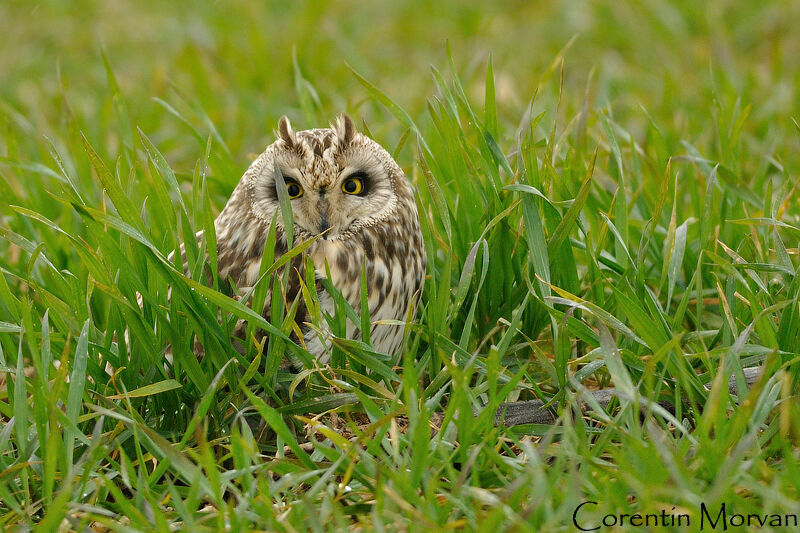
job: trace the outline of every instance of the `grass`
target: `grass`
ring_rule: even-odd
[[[203,12],[180,2],[145,8],[133,3],[90,4],[73,13],[57,3],[0,5],[0,29],[15,44],[0,51],[0,374],[0,529],[225,530],[574,530],[573,513],[580,502],[582,524],[596,526],[607,513],[687,513],[697,528],[702,506],[744,514],[796,513],[800,494],[798,384],[800,333],[798,250],[798,127],[796,3],[739,5],[647,2],[628,7],[615,2],[522,4],[495,9],[397,1],[379,8],[316,2],[280,10],[241,4],[208,6]],[[371,351],[368,344],[340,340],[331,367],[319,368],[290,341],[294,304],[274,297],[271,324],[200,277],[202,249],[188,248],[192,276],[184,276],[167,257],[197,230],[208,229],[249,162],[270,141],[278,117],[287,113],[297,128],[323,126],[343,109],[395,156],[416,188],[429,261],[422,311],[408,331],[404,352],[393,359]],[[492,413],[502,402],[537,398],[553,402],[558,424],[495,428]],[[241,356],[230,346],[230,331],[239,317],[273,333],[267,346],[251,344]],[[615,385],[628,399],[584,416],[579,405],[592,399],[587,390]],[[767,370],[747,394],[729,395],[726,381],[754,364]],[[256,300],[283,275],[266,257]],[[277,364],[287,350],[306,362],[305,372],[285,373]],[[649,406],[668,399],[675,404],[674,418],[658,415]],[[207,348],[202,362],[193,356],[195,337]],[[165,346],[171,345],[175,363],[166,371]],[[332,325],[354,311],[341,304]],[[103,370],[107,360],[120,371],[110,378]],[[201,246],[214,250],[211,234]]]

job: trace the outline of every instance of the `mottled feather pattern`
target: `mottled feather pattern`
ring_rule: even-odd
[[[251,164],[215,222],[218,251],[218,269],[221,280],[231,279],[241,292],[245,292],[256,282],[269,228],[277,212],[275,260],[287,251],[287,242],[276,189],[275,164],[279,168],[286,183],[294,183],[304,192],[292,201],[294,244],[324,234],[305,251],[314,263],[316,279],[324,279],[327,265],[332,283],[359,313],[362,263],[366,268],[372,343],[376,350],[391,354],[397,351],[403,339],[403,326],[374,323],[383,320],[405,320],[410,308],[416,307],[424,281],[426,260],[414,196],[410,184],[397,164],[379,144],[356,131],[350,117],[342,116],[329,128],[294,131],[286,118],[280,120],[276,140]],[[330,358],[329,333],[323,326],[323,337],[302,326],[304,346],[323,364]],[[347,194],[342,186],[347,179],[358,179],[366,192],[359,195]],[[318,282],[317,289],[323,310],[333,312],[332,298]],[[297,273],[292,272],[286,292],[292,299],[300,289]],[[358,325],[347,322],[347,338],[360,339]],[[295,319],[300,325],[311,320],[303,304]],[[304,261],[299,255],[290,262],[289,269],[302,271]],[[245,324],[239,323],[233,335],[243,336]],[[264,316],[269,317],[269,296]]]

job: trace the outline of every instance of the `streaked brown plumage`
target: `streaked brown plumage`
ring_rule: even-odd
[[[305,253],[313,260],[316,279],[325,278],[325,264],[327,260],[332,283],[355,309],[359,312],[362,260],[366,267],[372,343],[376,350],[390,354],[396,352],[403,338],[403,326],[374,323],[383,320],[405,320],[409,309],[416,306],[424,281],[426,259],[415,201],[410,185],[400,168],[388,153],[374,141],[356,131],[350,118],[344,115],[328,128],[294,132],[286,117],[280,119],[278,138],[251,164],[215,222],[218,251],[218,271],[221,279],[231,279],[242,293],[256,282],[267,234],[274,215],[278,211],[275,259],[287,251],[287,245],[276,185],[276,162],[290,195],[301,193],[291,201],[295,244],[324,233]],[[323,325],[323,335],[318,335],[302,325],[311,319],[302,305],[295,320],[301,326],[305,347],[323,364],[329,357],[328,332]],[[332,297],[318,284],[321,307],[329,312],[333,311]],[[289,276],[287,296],[292,299],[299,289],[297,272]],[[360,338],[358,326],[347,321],[347,338]],[[297,258],[291,264],[299,268],[303,262]],[[240,323],[235,334],[241,334],[245,328]]]

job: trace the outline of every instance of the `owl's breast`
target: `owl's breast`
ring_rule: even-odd
[[[345,299],[357,310],[360,305],[360,299],[361,267],[364,255],[363,249],[352,242],[345,242],[337,240],[319,240],[312,248],[309,255],[314,263],[317,278],[326,278],[330,275],[330,281],[342,294]]]
[[[362,266],[366,268],[365,272],[370,320],[373,324],[371,328],[371,339],[376,350],[386,353],[393,353],[401,342],[403,330],[401,326],[379,323],[388,320],[405,320],[410,306],[415,306],[424,276],[424,256],[420,255],[422,237],[414,234],[409,241],[407,235],[393,234],[392,230],[370,228],[349,241],[331,240],[320,240],[308,251],[319,277],[324,278],[329,274],[331,282],[358,314],[361,310],[361,288]],[[348,323],[348,337],[359,338],[358,325]]]

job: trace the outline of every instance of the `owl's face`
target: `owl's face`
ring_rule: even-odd
[[[342,116],[329,128],[294,132],[286,117],[280,120],[278,138],[262,156],[264,164],[251,180],[250,187],[253,213],[263,220],[271,220],[275,212],[280,213],[278,187],[284,187],[291,203],[295,233],[305,237],[321,234],[328,240],[347,239],[362,228],[374,225],[390,217],[396,208],[398,187],[407,188],[407,184],[399,167],[382,147],[362,134],[356,132],[350,117]]]

